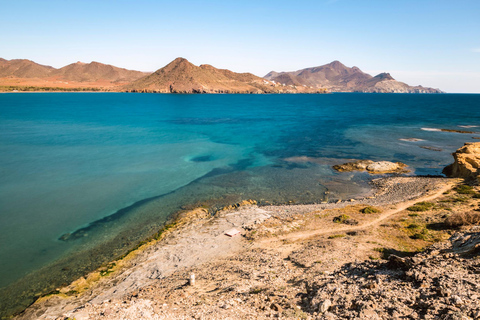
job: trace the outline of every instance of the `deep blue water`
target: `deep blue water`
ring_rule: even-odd
[[[328,188],[331,199],[351,197],[365,191],[365,174],[337,174],[330,167],[347,159],[365,159],[399,161],[409,164],[415,174],[440,174],[443,167],[452,161],[451,152],[479,135],[423,130],[429,128],[480,131],[477,127],[460,127],[480,125],[480,95],[447,94],[439,95],[393,94],[267,95],[187,95],[108,93],[14,93],[0,95],[0,287],[26,288],[21,279],[35,279],[35,292],[46,291],[122,254],[158,229],[169,215],[183,208],[206,202],[210,205],[221,205],[247,198],[254,198],[264,203],[301,202],[320,202]],[[15,296],[15,289],[7,288],[8,296]],[[398,140],[407,138],[423,139],[415,142]],[[420,148],[425,146],[442,150],[437,151]],[[50,269],[50,277],[42,268]]]

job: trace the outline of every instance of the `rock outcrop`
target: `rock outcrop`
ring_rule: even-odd
[[[474,182],[480,185],[480,142],[475,143],[465,143],[465,145],[452,154],[454,158],[454,163],[444,168],[443,172],[446,176],[450,177],[454,177],[463,178],[470,182]]]
[[[407,165],[400,162],[380,161],[375,162],[371,160],[356,160],[358,161],[349,162],[339,165],[332,166],[334,169],[340,172],[359,171],[365,171],[365,170],[371,174],[398,173],[404,173],[409,171],[406,169]]]
[[[391,255],[388,262],[378,261],[369,261],[347,264],[332,274],[319,276],[307,284],[307,302],[311,310],[322,314],[322,319],[480,319],[480,277],[477,260],[480,247],[480,232],[476,232],[458,233],[451,237],[449,242],[439,243],[412,257],[402,257]]]

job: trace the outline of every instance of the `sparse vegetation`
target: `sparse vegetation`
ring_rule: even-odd
[[[430,235],[427,229],[422,229],[421,231],[417,232],[410,236],[411,239],[419,240],[423,240],[425,241],[429,240],[430,236]]]
[[[304,320],[310,318],[310,315],[303,311],[299,309],[286,309],[288,310],[284,310],[282,314],[286,317],[289,318]]]
[[[102,277],[110,274],[115,270],[113,270],[117,263],[113,262],[109,264],[105,268],[100,270],[100,274]]]
[[[38,91],[47,92],[53,92],[57,91],[68,92],[83,92],[100,91],[104,91],[106,90],[102,88],[88,87],[74,87],[70,88],[62,87],[48,87],[26,86],[0,86],[0,92],[11,92],[15,91],[24,92],[34,92]]]
[[[347,235],[343,234],[334,234],[336,235],[332,235],[328,237],[328,239],[332,239],[345,237]]]
[[[350,216],[345,214],[343,214],[339,216],[333,218],[333,222],[336,223],[343,223],[347,220],[350,219]]]
[[[480,224],[480,212],[476,212],[472,211],[473,212],[463,212],[455,213],[448,217],[445,221],[445,225],[450,228],[456,228],[464,226],[479,224]]]
[[[260,287],[254,287],[256,288],[252,288],[249,292],[251,294],[258,294],[266,290],[266,288]]]
[[[466,185],[460,185],[454,188],[454,190],[459,194],[476,194],[476,192],[472,186]]]
[[[407,208],[408,211],[420,212],[427,211],[433,208],[434,207],[434,203],[428,202],[419,202],[412,206]]]
[[[368,206],[360,210],[361,213],[368,214],[377,213],[381,213],[381,210],[375,207],[371,206]]]

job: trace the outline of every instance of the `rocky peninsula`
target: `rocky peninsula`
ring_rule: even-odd
[[[373,195],[363,199],[313,205],[259,206],[253,201],[246,201],[225,208],[212,217],[202,208],[181,214],[172,225],[167,226],[159,239],[150,241],[120,260],[113,262],[46,297],[40,299],[16,318],[23,319],[309,319],[480,319],[480,187],[460,170],[450,170],[452,178],[430,177],[380,176],[372,181]],[[454,166],[460,165],[459,149]],[[476,151],[479,143],[468,148]]]

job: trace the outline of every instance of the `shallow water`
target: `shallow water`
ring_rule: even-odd
[[[219,206],[250,198],[266,203],[310,203],[323,201],[328,188],[330,199],[347,198],[366,191],[366,174],[335,173],[330,166],[346,159],[366,159],[400,161],[409,165],[416,174],[440,174],[443,167],[452,161],[450,153],[479,134],[461,134],[430,129],[451,129],[475,131],[480,123],[480,95],[350,94],[310,95],[179,95],[104,93],[28,93],[30,94],[0,94],[0,289],[0,300],[10,305],[24,306],[36,294],[48,291],[126,252],[140,241],[157,231],[169,216],[180,209],[199,204]],[[417,137],[420,141],[399,140]]]

